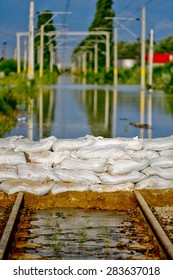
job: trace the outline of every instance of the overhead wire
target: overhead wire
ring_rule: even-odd
[[[138,5],[138,9],[137,7],[136,11],[132,12],[131,16],[133,17],[137,17],[135,16],[142,10],[142,6],[146,6],[145,7],[149,5],[154,0],[149,0],[145,1],[141,1],[144,3],[139,3],[137,4],[141,6],[139,7]],[[116,13],[116,17],[117,15],[119,16],[123,12],[128,9],[133,5],[135,0],[130,0],[128,4],[122,8],[119,12]],[[125,24],[124,25],[125,27]]]
[[[67,37],[65,33],[64,35],[64,36],[63,40],[64,38],[63,47],[62,59],[63,63],[65,61],[65,57],[67,42]],[[68,13],[69,11],[70,4],[71,0],[66,0],[65,12]],[[64,14],[63,24],[64,28],[65,28],[67,20],[67,14]]]

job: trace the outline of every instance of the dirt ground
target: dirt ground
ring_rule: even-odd
[[[34,209],[43,209],[63,207],[67,207],[93,209],[100,209],[115,210],[124,211],[131,208],[133,209],[137,203],[133,192],[124,191],[120,191],[109,193],[98,193],[90,191],[80,192],[74,191],[71,191],[53,195],[50,193],[44,196],[38,196],[27,193],[24,194],[24,205]],[[140,190],[141,194],[143,195],[150,207],[159,206],[173,206],[173,189],[167,189],[165,190]],[[17,195],[8,195],[4,193],[0,193],[0,207],[7,207],[12,205]]]

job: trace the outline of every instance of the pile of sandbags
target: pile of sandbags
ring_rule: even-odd
[[[9,137],[0,139],[0,190],[10,194],[22,191],[33,193],[37,195],[43,195],[51,191],[52,194],[56,194],[69,191],[86,191],[90,190],[94,192],[112,192],[122,190],[131,191],[135,189],[149,188],[154,189],[173,188],[173,136],[162,138],[153,139],[123,138],[119,137],[110,139],[101,137],[87,136],[75,139],[58,139],[53,136],[38,141],[34,141],[20,136]]]

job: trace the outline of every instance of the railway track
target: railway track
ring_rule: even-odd
[[[22,203],[24,196],[23,192],[18,193],[10,214],[5,225],[0,224],[2,233],[0,243],[0,259],[93,259],[93,257],[99,259],[173,259],[173,213],[172,208],[161,209],[158,207],[150,208],[144,198],[138,190],[134,192],[138,205],[126,212],[120,213],[113,211],[94,210],[64,209],[59,209],[36,211],[25,206]],[[167,219],[162,215],[164,210],[167,211]]]

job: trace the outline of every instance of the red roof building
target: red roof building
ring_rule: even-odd
[[[163,64],[171,62],[173,62],[173,54],[169,54],[165,53],[166,54],[160,53],[157,53],[153,54],[153,63],[156,64]],[[146,61],[149,62],[149,55],[147,52],[146,57]]]

